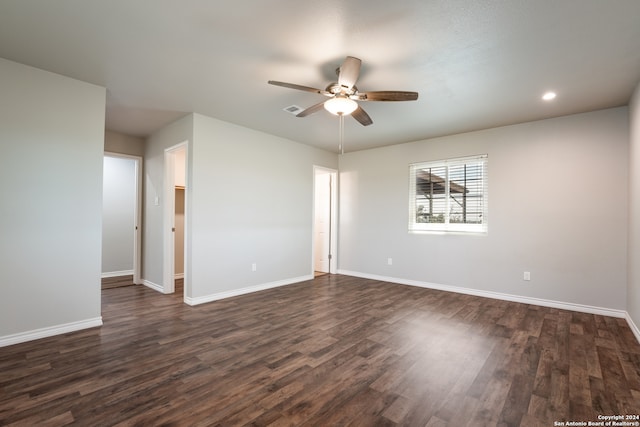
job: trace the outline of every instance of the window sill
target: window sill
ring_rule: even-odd
[[[467,236],[471,236],[484,237],[488,235],[488,231],[463,231],[455,230],[457,231],[439,230],[408,230],[408,234],[423,235],[440,235]]]

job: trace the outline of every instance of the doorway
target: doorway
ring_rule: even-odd
[[[187,257],[185,241],[187,225],[187,200],[188,196],[187,177],[187,141],[165,149],[164,157],[165,174],[164,185],[164,227],[163,238],[164,242],[163,257],[163,293],[168,294],[179,292],[185,297],[187,293],[188,279],[185,266]]]
[[[142,157],[109,152],[105,152],[103,162],[102,264],[102,275],[103,287],[115,287],[141,283],[141,208],[141,167]]]
[[[336,204],[337,196],[337,170],[314,166],[314,183],[313,236],[312,240],[313,250],[313,261],[312,259],[313,272],[315,276],[330,273],[335,275],[337,264],[337,226],[336,228],[337,208]]]

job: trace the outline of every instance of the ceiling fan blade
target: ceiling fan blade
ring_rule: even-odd
[[[345,60],[339,69],[338,81],[339,85],[345,88],[350,90],[355,84],[359,76],[361,65],[361,60],[355,57],[347,56]]]
[[[268,83],[274,85],[294,89],[299,90],[326,95],[331,95],[331,94],[323,90],[306,86],[295,84],[277,81],[269,80]]]
[[[305,117],[323,109],[324,103],[326,101],[322,101],[324,102],[321,102],[311,106],[297,114],[296,117]]]
[[[373,122],[369,115],[359,106],[357,106],[359,107],[350,114],[358,121],[358,122],[364,126],[367,126],[372,124]]]
[[[410,101],[418,99],[418,92],[400,91],[373,91],[371,92],[361,92],[357,94],[357,99],[363,101]]]

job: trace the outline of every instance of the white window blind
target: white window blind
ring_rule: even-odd
[[[409,204],[409,231],[459,232],[482,233],[487,233],[488,181],[488,155],[477,156],[411,164],[409,170],[410,197]]]

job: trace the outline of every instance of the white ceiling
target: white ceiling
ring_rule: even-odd
[[[628,104],[633,87],[640,81],[640,0],[395,0],[237,0],[0,0],[0,57],[107,87],[107,130],[144,137],[186,113],[194,112],[337,152],[338,119],[324,110],[303,119],[282,111],[293,103],[304,108],[325,99],[320,95],[267,85],[269,79],[322,88],[335,79],[335,70],[348,54],[364,61],[358,86],[361,91],[386,90],[419,91],[419,101],[390,103],[374,102],[361,103],[375,123],[365,128],[349,117],[345,122],[346,151],[350,151]],[[555,90],[559,96],[550,104],[539,99],[545,90]]]

